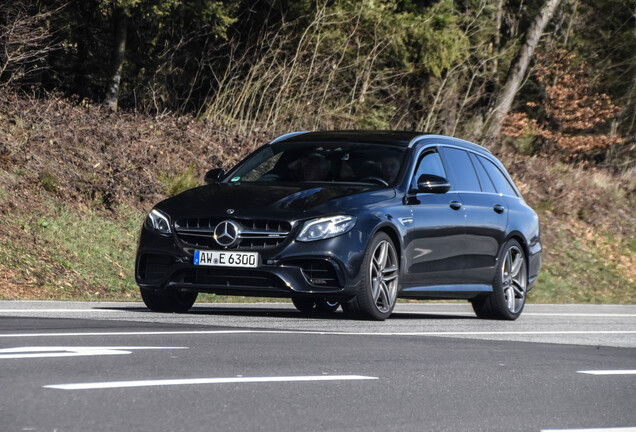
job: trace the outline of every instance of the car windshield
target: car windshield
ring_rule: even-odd
[[[394,185],[406,153],[403,147],[353,143],[313,143],[284,143],[265,146],[245,160],[231,175],[227,180],[232,183],[243,182],[274,182],[295,183],[316,182],[361,183],[380,185]]]

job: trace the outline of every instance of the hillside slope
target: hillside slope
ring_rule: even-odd
[[[211,167],[229,167],[251,150],[275,136],[277,131],[254,131],[248,137],[234,132],[231,127],[216,125],[187,116],[155,118],[128,112],[112,113],[100,107],[79,105],[60,98],[34,99],[1,94],[0,102],[0,299],[122,299],[138,297],[133,277],[133,263],[137,234],[146,212],[161,198],[201,183],[203,174]],[[525,198],[540,214],[544,247],[544,265],[538,284],[529,299],[536,302],[636,303],[636,172],[615,173],[599,168],[584,169],[542,158],[510,153],[498,155],[507,167]]]

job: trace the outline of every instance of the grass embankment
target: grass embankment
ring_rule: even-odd
[[[2,228],[8,230],[3,237],[3,244],[0,248],[0,262],[3,268],[0,277],[0,298],[31,298],[71,300],[76,299],[88,300],[107,299],[131,299],[136,296],[136,286],[132,277],[135,241],[142,217],[139,211],[121,206],[115,215],[87,209],[79,210],[47,199],[37,213],[30,215],[13,212],[9,220],[3,221]],[[17,228],[7,228],[6,223],[16,224]]]
[[[230,166],[254,146],[274,136],[275,132],[259,132],[245,137],[188,117],[170,117],[159,119],[127,113],[111,114],[97,107],[80,107],[58,99],[38,100],[22,99],[5,95],[0,98],[0,299],[130,300],[139,298],[133,277],[133,264],[138,232],[146,213],[157,200],[200,183],[203,174],[209,167]],[[581,169],[565,164],[511,153],[500,155],[527,200],[539,213],[543,228],[544,262],[539,281],[529,298],[533,302],[636,303],[636,172],[617,173],[598,168]]]

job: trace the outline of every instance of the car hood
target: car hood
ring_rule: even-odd
[[[304,184],[297,185],[247,184],[214,184],[191,189],[159,203],[156,207],[170,215],[173,219],[230,215],[237,217],[286,219],[291,220],[317,216],[325,214],[344,213],[368,205],[395,197],[397,192],[391,188],[379,189],[373,186],[344,184],[338,185]]]

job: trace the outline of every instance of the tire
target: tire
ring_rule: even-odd
[[[525,254],[522,247],[517,240],[511,239],[505,244],[500,253],[492,294],[471,300],[474,311],[479,318],[507,320],[516,320],[521,314],[525,305],[527,293],[527,266]]]
[[[364,319],[381,321],[387,319],[391,314],[394,308],[397,296],[398,288],[399,262],[395,247],[390,237],[385,233],[379,232],[372,239],[365,254],[361,268],[362,274],[362,285],[357,296],[342,305],[346,314]]]
[[[198,293],[196,292],[169,291],[165,292],[153,292],[155,291],[141,289],[141,296],[146,306],[151,310],[155,312],[162,312],[185,313],[190,309],[196,300]]]
[[[305,298],[292,298],[292,301],[295,307],[301,312],[308,315],[327,315],[336,311],[340,305],[340,302],[324,298],[323,299]]]

